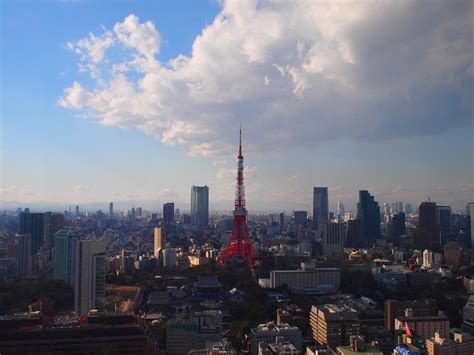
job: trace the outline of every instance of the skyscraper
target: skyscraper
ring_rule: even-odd
[[[470,236],[471,248],[474,248],[474,202],[471,202],[467,204],[467,208],[468,226],[468,234],[470,231]]]
[[[452,211],[450,206],[437,206],[437,212],[436,210],[437,216],[437,223],[439,226],[441,232],[445,234],[448,234],[452,232]]]
[[[54,237],[55,233],[64,227],[64,215],[60,213],[46,212],[44,218],[44,224],[45,228],[44,235],[44,244],[47,249],[51,249],[54,245]]]
[[[163,251],[163,266],[167,268],[175,268],[176,266],[176,250],[172,248],[165,248]]]
[[[113,217],[113,212],[114,214],[113,209],[113,202],[110,202],[109,205],[109,217]]]
[[[191,221],[192,225],[206,227],[209,223],[209,190],[207,186],[193,186],[191,190]]]
[[[163,223],[166,224],[173,224],[174,222],[174,203],[165,203],[163,206]]]
[[[389,239],[392,241],[397,245],[399,244],[399,237],[406,234],[405,219],[405,215],[402,211],[393,215],[387,229],[387,239]]]
[[[154,254],[158,259],[159,254],[159,250],[161,250],[165,249],[166,245],[166,232],[164,228],[162,227],[155,227],[154,230]]]
[[[426,248],[430,249],[439,243],[439,230],[437,222],[437,207],[435,202],[422,202],[419,206],[419,216],[418,227],[420,231],[414,235],[414,242],[416,248]],[[425,239],[427,240],[420,240]]]
[[[84,240],[78,240],[76,246],[76,250],[74,280],[75,310],[76,316],[81,316],[87,314],[90,309],[105,310],[105,280],[106,268],[105,257],[106,241]]]
[[[295,226],[297,226],[306,227],[307,219],[307,211],[294,211],[294,222]]]
[[[344,234],[345,236],[344,224],[331,222],[327,222],[322,224],[322,245],[323,255],[328,256],[334,256],[343,254],[344,242]]]
[[[341,220],[344,216],[345,212],[345,208],[343,203],[340,201],[338,201],[337,204],[337,211],[338,219]]]
[[[31,273],[32,269],[31,244],[32,237],[28,234],[17,234],[15,237],[17,241],[17,276],[22,277],[26,276]]]
[[[346,239],[347,245],[351,247],[359,247],[363,246],[364,243],[362,233],[362,227],[361,220],[357,219],[352,219],[354,220],[347,220]]]
[[[44,221],[44,213],[20,213],[20,234],[27,234],[31,235],[31,255],[34,255],[44,243],[44,234],[45,230]]]
[[[328,205],[328,187],[314,187],[313,192],[313,224],[316,229],[319,229],[320,224],[327,221],[329,212]]]
[[[79,208],[79,207],[77,204],[75,207],[75,216],[78,217],[80,213]]]
[[[361,220],[362,231],[362,235],[365,243],[372,243],[375,239],[379,239],[381,234],[380,227],[380,211],[378,203],[374,199],[367,190],[359,190],[359,201],[357,205],[357,218]]]
[[[57,232],[54,237],[54,241],[53,270],[54,280],[63,280],[70,286],[74,287],[74,272],[76,252],[76,246],[82,235],[76,230],[68,230],[62,229]]]

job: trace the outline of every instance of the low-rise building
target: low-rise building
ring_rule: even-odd
[[[434,336],[426,340],[426,349],[428,355],[456,355],[456,347],[455,343],[451,339],[442,337],[437,331]]]
[[[364,338],[359,336],[350,336],[350,344],[346,346],[338,346],[336,350],[337,355],[384,355],[378,349],[366,343]]]
[[[268,322],[270,323],[261,324],[256,327],[250,329],[250,338],[251,344],[252,354],[258,354],[259,343],[263,342],[266,343],[273,343],[277,337],[282,340],[287,341],[294,345],[299,352],[302,348],[302,334],[301,330],[297,327],[288,325],[284,323],[277,325],[273,322]]]
[[[410,309],[406,309],[405,316],[397,317],[395,320],[395,330],[398,331],[405,332],[407,327],[414,333],[418,336],[423,338],[428,339],[432,337],[437,333],[444,337],[448,337],[449,333],[449,329],[450,323],[449,318],[444,314],[440,312],[437,316],[422,316],[418,317],[413,315],[413,311]]]
[[[342,307],[332,304],[328,304],[321,306],[312,306],[310,313],[310,323],[312,331],[313,339],[321,345],[328,345],[333,348],[343,345],[349,344],[351,336],[360,334],[360,322],[358,312],[350,307]]]
[[[188,354],[193,349],[207,349],[207,344],[222,343],[222,315],[220,311],[204,311],[202,312],[196,312],[188,319],[173,319],[169,321],[167,325],[166,342],[166,353],[172,355]]]
[[[308,289],[313,289],[321,287],[330,286],[335,290],[339,290],[340,284],[341,270],[337,268],[318,268],[311,270],[274,270],[270,272],[270,288],[277,288],[286,285],[290,288],[295,289],[305,288]]]
[[[387,300],[384,307],[385,309],[385,325],[386,329],[390,330],[394,330],[394,319],[405,314],[405,310],[409,308],[412,309],[414,316],[434,316],[438,314],[438,308],[435,299],[426,299],[422,301],[411,301],[403,302],[395,300]]]

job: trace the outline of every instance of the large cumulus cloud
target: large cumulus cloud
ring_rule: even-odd
[[[136,128],[156,137],[164,144],[185,145],[191,155],[223,155],[234,151],[235,130],[230,129],[242,123],[252,150],[278,151],[294,147],[315,147],[325,141],[345,138],[372,140],[432,134],[472,124],[473,118],[473,98],[474,59],[472,17],[473,1],[365,1],[361,2],[297,1],[232,1],[223,1],[221,10],[212,23],[195,38],[190,56],[180,55],[165,63],[157,60],[162,37],[152,22],[142,22],[135,15],[130,15],[109,30],[68,43],[68,47],[78,53],[80,70],[90,72],[90,80],[75,81],[65,90],[58,102],[63,107],[82,111],[88,117],[104,125]]]

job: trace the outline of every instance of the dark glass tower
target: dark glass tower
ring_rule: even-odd
[[[163,206],[163,223],[166,224],[173,224],[174,222],[174,203],[165,203]]]
[[[381,233],[380,224],[380,209],[378,204],[370,194],[367,190],[359,190],[359,201],[357,205],[357,217],[361,220],[362,230],[362,234],[364,242],[368,243],[372,243],[376,239],[380,238]]]
[[[387,229],[387,239],[388,239],[393,242],[397,245],[399,245],[400,241],[400,236],[401,236],[406,234],[405,219],[405,215],[402,211],[398,213],[394,214],[390,223],[388,224]]]
[[[329,215],[328,206],[328,187],[314,187],[313,192],[313,224],[315,229],[319,229],[322,223],[328,221],[328,213]]]
[[[35,255],[36,253],[43,244],[44,240],[45,225],[44,222],[44,213],[20,213],[20,234],[31,234],[31,255]]]
[[[46,212],[44,218],[44,227],[45,225],[44,234],[44,238],[45,240],[44,244],[47,249],[51,249],[54,245],[54,237],[55,233],[64,227],[64,215],[60,213]]]
[[[414,244],[415,248],[422,249],[429,249],[433,248],[439,244],[439,229],[437,221],[437,206],[435,202],[423,202],[419,205],[418,228],[418,232],[414,237]]]

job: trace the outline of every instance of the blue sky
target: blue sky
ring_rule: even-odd
[[[419,9],[413,4],[366,6],[348,12],[343,6],[329,10],[316,2],[287,4],[200,1],[2,1],[1,6],[1,151],[0,200],[4,206],[54,203],[61,206],[112,201],[153,206],[170,200],[187,209],[191,185],[210,186],[211,208],[231,208],[239,123],[243,123],[248,209],[310,209],[312,186],[329,186],[331,209],[339,199],[353,209],[359,189],[371,189],[379,202],[408,201],[415,204],[428,198],[459,209],[474,198],[474,143],[472,93],[472,28],[468,18],[473,4],[439,2],[430,10]],[[382,26],[384,15],[393,18],[389,26]],[[95,45],[111,43],[100,53]],[[373,20],[376,11],[381,23]]]

